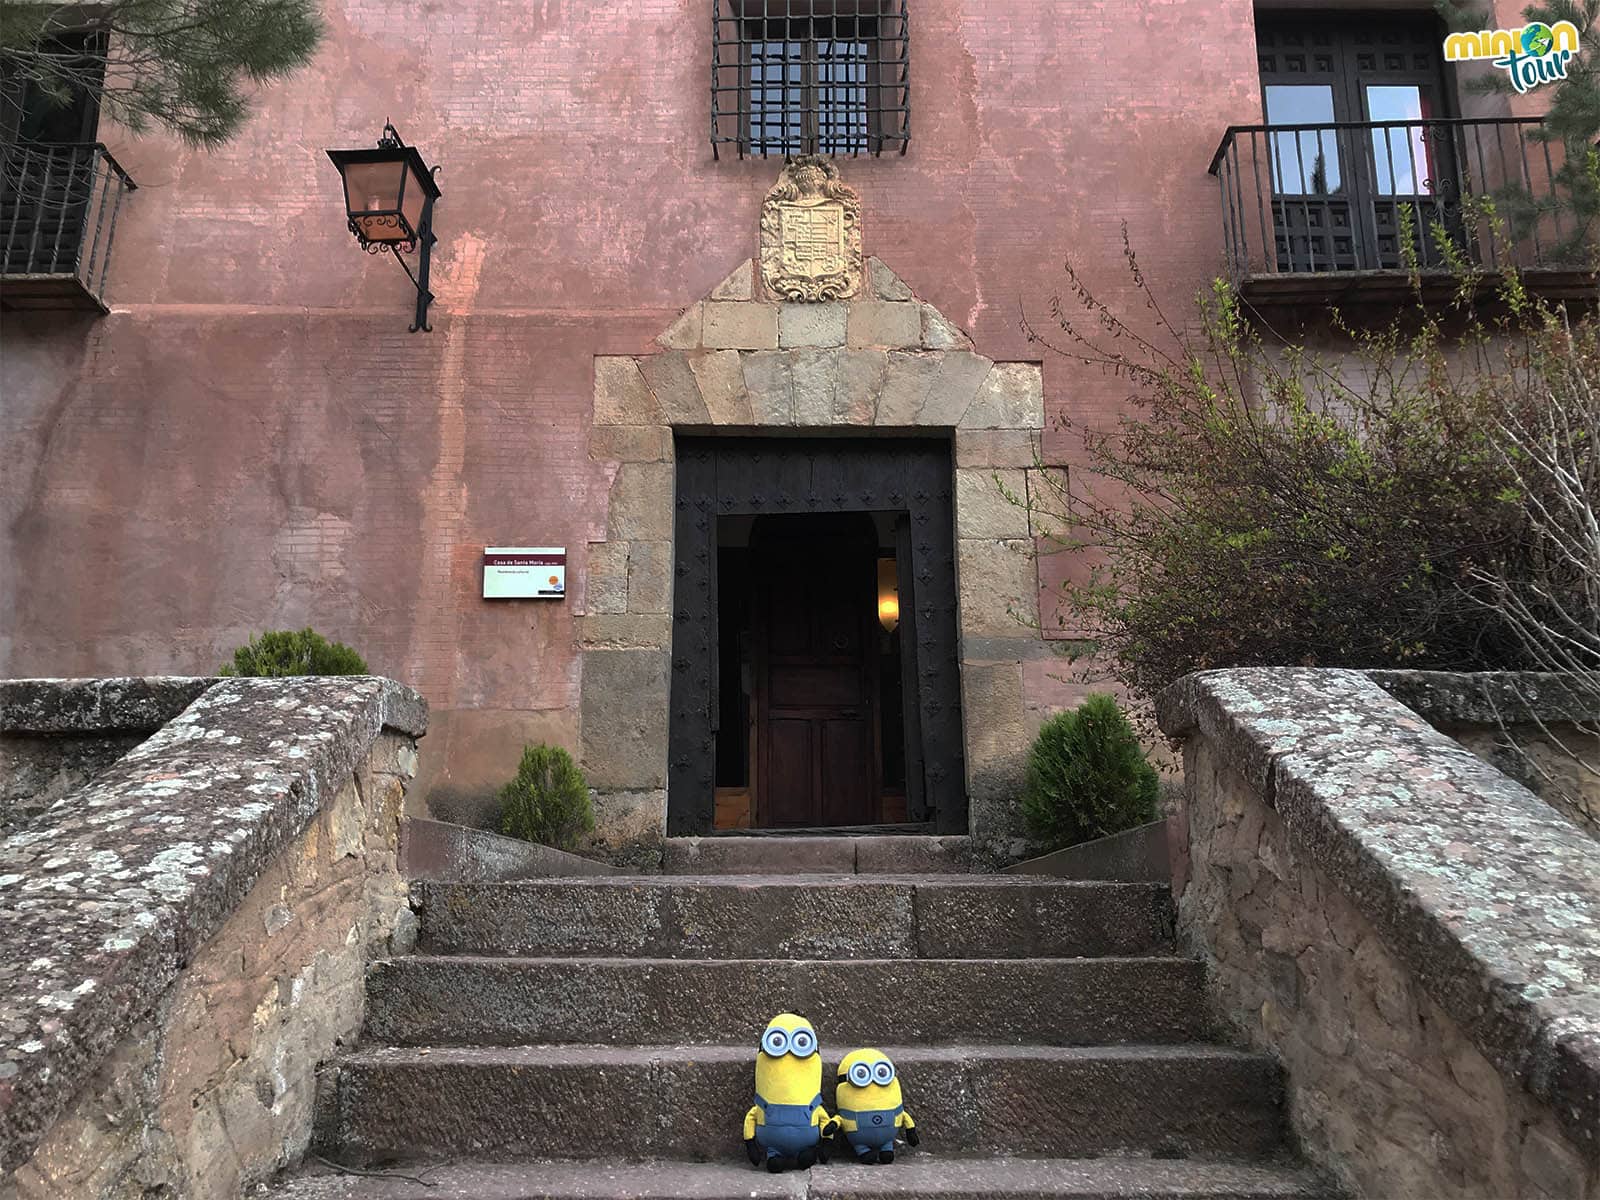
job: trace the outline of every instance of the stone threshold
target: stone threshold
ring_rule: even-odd
[[[663,870],[669,874],[942,874],[967,873],[974,868],[969,837],[898,833],[892,827],[868,827],[867,833],[835,829],[820,831],[745,831],[701,837],[668,838],[664,843]]]

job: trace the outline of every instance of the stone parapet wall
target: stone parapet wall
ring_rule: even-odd
[[[1428,723],[1537,794],[1590,835],[1600,840],[1600,674],[1575,678],[1536,672],[1497,672],[1371,671],[1369,676]]]
[[[1181,935],[1207,961],[1219,1014],[1253,1044],[1273,1050],[1288,1069],[1291,1118],[1304,1146],[1359,1196],[1589,1198],[1600,1195],[1600,879],[1591,842],[1529,792],[1444,736],[1358,671],[1236,670],[1191,675],[1159,698],[1161,728],[1184,741],[1189,859],[1179,898]]]
[[[12,834],[0,844],[0,902],[13,917],[0,931],[0,1163],[18,1197],[226,1197],[299,1158],[311,1137],[318,1065],[357,1035],[364,1017],[364,970],[370,958],[406,949],[414,927],[398,865],[398,831],[427,711],[417,694],[386,679],[348,678],[221,681],[150,738],[58,804],[49,825]]]
[[[72,789],[80,787],[183,710],[214,681],[205,678],[159,677],[70,680],[0,680],[0,833],[35,820]]]

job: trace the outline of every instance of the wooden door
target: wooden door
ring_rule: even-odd
[[[1257,43],[1266,122],[1291,129],[1267,135],[1280,272],[1393,269],[1405,266],[1400,209],[1409,217],[1413,249],[1424,266],[1442,265],[1430,229],[1436,222],[1460,236],[1459,189],[1451,127],[1431,122],[1450,113],[1441,51],[1443,32],[1434,17],[1366,13],[1341,19],[1303,14],[1264,14],[1257,20]]]
[[[753,546],[756,567],[755,650],[755,709],[757,729],[756,824],[767,827],[869,824],[878,821],[879,761],[876,739],[876,643],[870,634],[875,615],[875,544],[869,519],[781,518]]]

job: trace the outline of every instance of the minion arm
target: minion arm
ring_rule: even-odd
[[[909,1112],[903,1109],[896,1120],[897,1127],[904,1131],[906,1142],[913,1147],[920,1145],[920,1135],[917,1131],[915,1123]]]
[[[748,1142],[754,1139],[757,1125],[764,1122],[759,1106],[752,1106],[745,1115],[743,1126],[743,1140]]]

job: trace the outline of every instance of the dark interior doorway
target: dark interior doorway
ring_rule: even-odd
[[[906,822],[906,744],[916,733],[906,728],[898,614],[896,535],[909,516],[900,512],[726,516],[718,521],[718,637],[720,672],[716,784],[719,828],[777,828],[890,824]]]
[[[675,569],[668,777],[668,831],[675,836],[727,830],[909,826],[964,833],[966,816],[957,644],[951,451],[945,439],[684,438],[678,438],[674,547]]]

